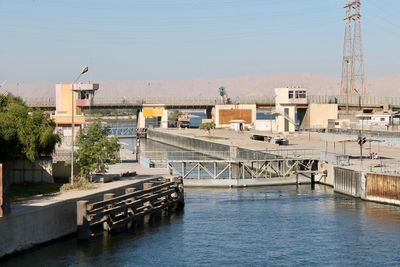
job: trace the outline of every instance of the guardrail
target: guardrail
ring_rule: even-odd
[[[117,197],[113,194],[104,194],[104,200],[92,203],[86,200],[77,201],[77,223],[78,239],[88,239],[92,236],[94,231],[101,229],[111,232],[121,228],[130,228],[134,222],[139,225],[144,224],[148,215],[147,220],[153,220],[158,218],[163,215],[167,215],[174,211],[182,209],[184,205],[184,199],[182,178],[171,178],[170,182],[165,179],[158,178],[153,180],[145,182],[141,191],[136,188],[127,188],[125,194]]]

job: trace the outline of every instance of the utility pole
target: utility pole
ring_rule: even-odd
[[[342,66],[342,74],[340,94],[346,97],[346,113],[349,114],[349,99],[355,92],[359,92],[360,96],[364,96],[366,93],[365,82],[364,59],[362,44],[361,19],[361,0],[348,1],[344,7],[346,11],[345,19],[345,29],[343,53]]]

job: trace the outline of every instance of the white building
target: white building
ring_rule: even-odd
[[[276,132],[294,132],[296,128],[296,119],[299,107],[302,109],[303,117],[307,106],[307,90],[303,88],[288,87],[286,88],[275,88],[275,108],[274,112],[276,116]]]

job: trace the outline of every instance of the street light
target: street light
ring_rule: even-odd
[[[360,157],[361,169],[363,169],[363,144],[364,144],[366,139],[363,136],[363,124],[364,118],[361,103],[361,95],[357,89],[356,88],[352,89],[358,94],[359,98],[359,105],[361,113],[361,129],[359,138],[360,152]]]
[[[71,89],[71,115],[72,113],[71,119],[72,117],[71,124],[72,129],[71,144],[71,178],[70,183],[73,184],[74,182],[74,144],[75,132],[74,113],[74,85],[80,78],[84,73],[88,72],[88,66],[84,67],[78,76],[72,84]]]

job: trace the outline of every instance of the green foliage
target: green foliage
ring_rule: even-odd
[[[94,172],[103,171],[107,168],[107,164],[114,163],[119,161],[119,151],[120,147],[117,137],[107,137],[107,129],[101,127],[101,123],[97,122],[92,124],[86,129],[82,130],[78,136],[77,141],[77,145],[79,148],[75,156],[76,162],[80,169],[80,176],[87,178]]]
[[[168,120],[171,121],[176,121],[183,113],[178,110],[171,110],[168,114]]]
[[[80,177],[74,184],[66,183],[68,184],[63,184],[60,189],[61,192],[63,192],[71,190],[86,190],[95,188],[95,185],[83,177]]]
[[[209,131],[212,129],[215,129],[215,124],[212,120],[211,122],[206,122],[202,123],[199,125],[199,129],[203,129]]]
[[[51,154],[55,146],[60,140],[60,136],[54,133],[55,125],[54,121],[50,119],[49,115],[37,110],[33,110],[26,106],[21,99],[10,94],[0,94],[0,160],[3,161],[12,160],[18,158],[26,158],[32,161],[42,155],[47,155]]]

